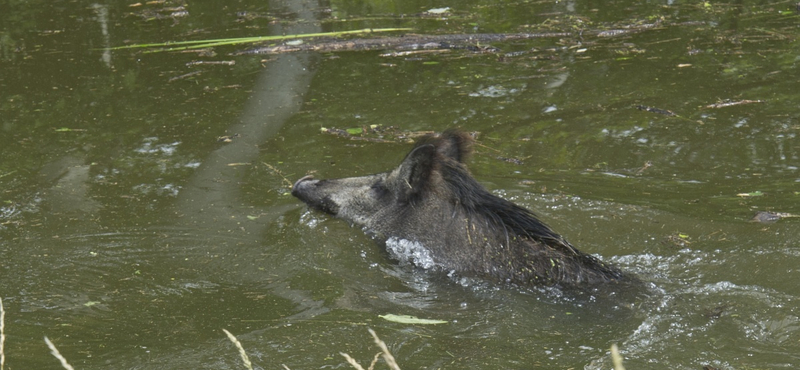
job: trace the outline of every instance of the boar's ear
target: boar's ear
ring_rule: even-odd
[[[435,165],[436,157],[436,147],[432,144],[423,144],[415,147],[406,157],[400,165],[397,177],[397,193],[399,200],[405,202],[410,201],[422,192],[428,184]]]
[[[467,133],[457,129],[448,129],[441,134],[437,141],[437,151],[445,157],[456,161],[462,163],[464,162],[472,151],[473,138]]]

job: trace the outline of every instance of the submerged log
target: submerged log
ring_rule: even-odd
[[[671,24],[659,20],[653,23],[628,25],[618,29],[604,30],[583,30],[576,34],[568,32],[522,33],[463,34],[430,35],[410,34],[402,36],[348,39],[326,38],[299,39],[281,44],[245,50],[234,53],[234,55],[253,54],[265,55],[270,54],[280,54],[304,51],[327,52],[350,51],[388,50],[408,51],[413,50],[454,49],[465,49],[477,51],[497,51],[497,49],[486,48],[487,44],[491,42],[545,38],[562,38],[569,37],[582,39],[586,37],[603,38],[628,37],[632,34],[649,30],[663,29],[670,26],[703,26],[705,22],[690,21]]]

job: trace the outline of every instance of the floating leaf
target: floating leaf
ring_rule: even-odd
[[[429,9],[427,12],[427,13],[432,14],[442,14],[449,13],[451,9],[449,8],[451,7],[444,7],[442,8],[437,8]]]
[[[753,191],[755,192],[743,193],[738,193],[737,196],[742,197],[757,197],[762,196],[765,194],[760,191]]]
[[[406,324],[418,324],[423,325],[444,324],[448,321],[439,320],[425,319],[421,319],[414,316],[406,315],[400,315],[389,314],[385,315],[380,315],[378,316],[388,321]]]
[[[346,129],[346,132],[351,135],[359,135],[363,133],[363,130],[360,128],[350,128]]]

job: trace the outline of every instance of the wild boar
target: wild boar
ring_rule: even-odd
[[[465,132],[452,129],[439,134],[422,137],[397,168],[389,172],[357,177],[317,180],[310,176],[301,177],[293,186],[292,194],[311,207],[360,226],[377,240],[384,243],[392,257],[426,269],[434,269],[467,277],[475,277],[525,286],[550,285],[571,286],[622,281],[628,278],[619,269],[577,249],[528,210],[489,192],[472,177],[464,162],[472,150],[473,138]]]

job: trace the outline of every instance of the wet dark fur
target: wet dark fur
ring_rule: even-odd
[[[620,281],[628,279],[622,272],[592,256],[578,250],[536,217],[532,212],[490,193],[472,177],[463,162],[471,154],[472,138],[467,134],[457,130],[449,130],[437,136],[428,136],[420,139],[398,169],[393,172],[356,178],[318,181],[301,179],[294,185],[293,194],[315,208],[337,215],[339,206],[328,193],[348,191],[346,186],[338,185],[336,181],[363,181],[371,184],[374,202],[384,204],[396,210],[394,219],[374,223],[378,233],[387,238],[393,236],[418,241],[430,250],[440,268],[466,275],[476,275],[521,285],[560,285],[589,284]]]
[[[435,163],[436,168],[430,170],[440,172],[443,182],[448,188],[453,200],[458,201],[470,219],[487,220],[486,229],[495,231],[506,240],[506,245],[512,245],[512,239],[522,239],[521,248],[511,255],[516,258],[498,258],[504,262],[517,267],[497,277],[510,281],[533,281],[547,284],[558,282],[602,282],[622,279],[623,275],[619,270],[591,256],[576,249],[562,237],[541,221],[530,211],[506,200],[490,193],[472,177],[463,162],[471,152],[472,141],[467,134],[454,130],[448,130],[438,137],[428,137],[418,142],[416,146],[431,145],[441,148],[448,147]],[[555,265],[553,258],[557,258],[561,263]]]

